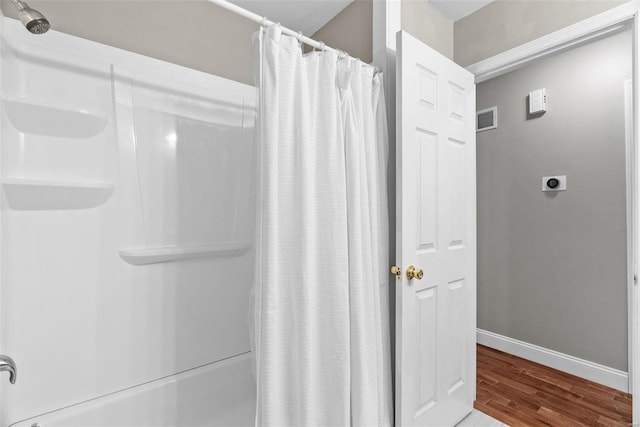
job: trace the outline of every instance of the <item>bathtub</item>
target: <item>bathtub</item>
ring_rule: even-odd
[[[246,353],[203,366],[169,377],[134,387],[13,424],[10,427],[95,427],[211,427],[252,426],[254,422],[256,389],[251,367],[251,353]]]

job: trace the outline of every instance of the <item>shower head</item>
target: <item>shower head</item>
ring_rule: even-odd
[[[20,21],[24,24],[28,31],[34,34],[42,34],[48,31],[50,27],[49,21],[37,10],[27,7],[19,11],[19,17]]]
[[[24,24],[28,31],[34,34],[42,34],[46,32],[50,29],[50,22],[38,11],[29,7],[26,3],[19,0],[10,0],[13,5],[17,8],[20,21]]]

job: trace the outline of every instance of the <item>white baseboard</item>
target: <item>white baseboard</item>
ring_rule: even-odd
[[[477,329],[477,343],[489,347],[530,360],[537,363],[589,380],[627,393],[629,389],[628,373],[596,363],[558,352],[481,329]]]

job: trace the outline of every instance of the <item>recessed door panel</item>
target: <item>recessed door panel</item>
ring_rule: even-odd
[[[437,251],[437,233],[438,219],[437,215],[438,203],[437,193],[436,189],[438,184],[438,135],[429,131],[418,129],[417,133],[419,141],[420,152],[419,163],[420,174],[419,175],[420,208],[418,217],[419,221],[420,240],[417,249],[422,252]]]
[[[466,169],[466,144],[462,141],[452,138],[447,138],[447,166],[445,170],[448,190],[443,196],[447,198],[448,208],[448,229],[449,235],[448,240],[448,249],[459,249],[464,247],[465,235],[466,191],[465,187]]]
[[[418,417],[424,412],[436,404],[437,394],[437,379],[436,375],[437,369],[437,297],[437,287],[419,290],[416,294],[418,308],[416,322],[419,326],[417,339],[419,343],[419,357],[417,358],[418,366],[415,367],[420,374],[420,380],[418,384],[418,405],[416,409],[416,417]]]

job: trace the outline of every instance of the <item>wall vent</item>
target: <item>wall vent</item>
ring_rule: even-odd
[[[477,112],[476,127],[477,132],[486,131],[486,130],[495,129],[498,127],[497,120],[497,106],[489,108]]]

